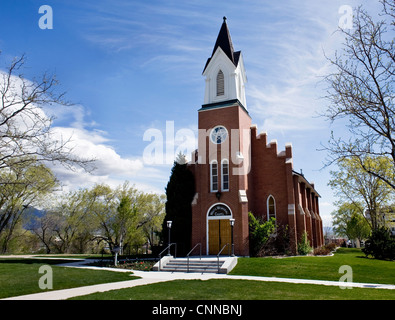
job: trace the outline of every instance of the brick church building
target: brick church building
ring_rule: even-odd
[[[292,144],[285,144],[285,150],[279,152],[276,141],[268,142],[266,133],[258,133],[257,125],[252,125],[251,117],[248,112],[245,94],[246,75],[241,51],[234,51],[225,16],[213,50],[204,68],[205,86],[204,104],[198,111],[198,148],[192,156],[192,160],[188,166],[195,176],[196,193],[192,203],[192,247],[201,242],[203,254],[216,255],[227,243],[231,244],[231,221],[233,225],[234,254],[242,256],[249,256],[249,229],[248,212],[264,219],[275,218],[278,225],[288,226],[291,252],[296,254],[297,244],[305,230],[311,246],[318,247],[324,244],[322,221],[319,214],[319,195],[313,184],[308,182],[303,174],[297,173],[293,169]]]

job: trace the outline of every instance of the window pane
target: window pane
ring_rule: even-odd
[[[212,163],[211,166],[211,173],[210,171],[211,179],[211,191],[213,192],[218,191],[218,164],[216,163]]]
[[[229,190],[229,165],[225,160],[222,164],[222,189],[225,190]]]
[[[271,195],[270,198],[268,200],[268,210],[269,218],[275,218],[275,202],[273,197]]]

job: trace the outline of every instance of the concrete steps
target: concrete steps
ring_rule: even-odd
[[[189,259],[189,270],[188,267],[188,263],[187,258],[175,258],[170,256],[163,257],[160,263],[155,264],[153,270],[157,271],[176,272],[204,273],[228,273],[237,263],[237,257],[220,257],[219,262],[219,269],[218,266],[218,262],[217,258],[202,258],[202,259],[194,257]]]
[[[189,272],[206,273],[218,273],[218,261],[210,260],[202,260],[190,259],[189,264]],[[188,272],[188,264],[187,259],[177,258],[179,259],[172,259],[161,269],[162,271],[181,272]],[[220,267],[224,264],[224,260],[220,260],[219,263]]]

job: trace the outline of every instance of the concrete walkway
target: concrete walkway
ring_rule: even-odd
[[[354,288],[370,288],[395,290],[395,285],[376,284],[364,283],[343,283],[336,281],[310,280],[306,279],[297,279],[270,277],[250,276],[219,274],[186,273],[149,271],[151,272],[110,268],[105,268],[90,266],[84,266],[84,261],[63,264],[63,266],[103,270],[109,270],[119,272],[133,272],[134,276],[142,277],[140,279],[101,284],[62,290],[47,291],[40,293],[19,296],[7,298],[2,300],[61,300],[79,296],[87,295],[92,293],[109,291],[162,282],[177,280],[192,280],[196,279],[203,280],[217,279],[240,280],[247,280],[273,282],[279,282],[307,284],[334,286],[348,286]]]

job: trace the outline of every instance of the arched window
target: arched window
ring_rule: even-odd
[[[221,96],[224,95],[224,75],[222,71],[223,70],[219,70],[216,81],[217,87],[217,96]]]
[[[218,164],[215,160],[211,162],[210,167],[210,176],[211,192],[217,192],[218,190]]]
[[[227,159],[223,159],[225,160],[222,160],[222,166],[221,171],[222,175],[221,177],[222,187],[222,191],[229,191],[229,162]]]
[[[274,196],[270,195],[267,200],[267,204],[268,220],[270,220],[270,218],[275,218],[276,220],[276,208]]]

